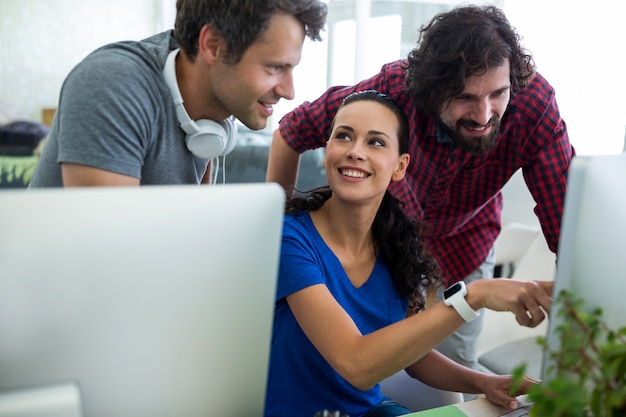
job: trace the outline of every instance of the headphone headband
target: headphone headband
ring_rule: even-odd
[[[188,134],[197,133],[199,129],[197,125],[189,116],[184,106],[182,96],[177,82],[175,64],[175,59],[179,52],[179,49],[175,49],[168,54],[163,72],[164,74],[165,80],[171,92],[173,97],[177,115],[179,121],[182,129]]]
[[[181,128],[186,134],[185,140],[188,148],[193,154],[199,157],[208,159],[227,154],[235,147],[237,140],[236,126],[232,118],[228,118],[218,122],[210,120],[201,119],[197,121],[192,120],[185,109],[176,76],[175,59],[179,52],[179,49],[175,49],[168,54],[163,71],[164,78],[171,92],[174,102],[177,117]]]

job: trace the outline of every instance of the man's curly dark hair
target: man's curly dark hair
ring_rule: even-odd
[[[532,55],[520,45],[520,37],[501,10],[493,6],[463,6],[438,14],[427,24],[420,28],[417,47],[410,52],[407,59],[407,89],[418,107],[433,115],[439,114],[447,101],[461,93],[465,86],[465,80],[468,76],[485,74],[489,69],[502,65],[508,58],[510,66],[511,96],[527,86],[535,73],[535,65]]]

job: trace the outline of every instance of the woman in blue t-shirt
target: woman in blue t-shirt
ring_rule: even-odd
[[[339,109],[333,122],[323,161],[329,185],[292,199],[288,203],[284,224],[265,412],[266,417],[312,417],[320,410],[337,410],[352,417],[382,417],[409,414],[409,410],[383,396],[378,382],[405,368],[411,376],[436,388],[467,393],[483,393],[493,402],[511,408],[518,406],[513,396],[523,393],[534,382],[528,377],[517,393],[510,394],[512,377],[481,373],[456,364],[432,349],[464,323],[474,318],[480,308],[514,312],[520,324],[535,326],[543,320],[550,304],[551,282],[519,282],[511,280],[478,280],[466,286],[459,283],[451,287],[446,301],[426,307],[425,294],[442,282],[436,262],[421,244],[422,226],[404,215],[401,203],[386,190],[391,181],[402,181],[409,163],[407,117],[387,95],[369,90],[348,95]]]

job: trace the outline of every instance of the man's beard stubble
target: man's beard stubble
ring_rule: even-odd
[[[479,123],[469,120],[458,120],[455,125],[455,129],[452,129],[440,119],[441,125],[445,131],[454,141],[457,145],[474,156],[481,156],[493,148],[500,128],[500,119],[494,116],[489,121],[487,125],[492,127],[491,131],[488,135],[476,136],[466,136],[461,133],[461,127],[472,128],[480,127]]]

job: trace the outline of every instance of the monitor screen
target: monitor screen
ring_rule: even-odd
[[[0,191],[0,394],[30,392],[72,385],[77,386],[84,417],[191,416],[262,416],[285,194],[278,185],[261,183],[219,186],[165,186],[126,188],[56,189]]]
[[[626,325],[626,154],[619,155],[576,156],[571,163],[568,180],[568,188],[565,203],[558,251],[554,295],[559,294],[563,290],[569,290],[584,302],[584,308],[588,311],[601,307],[604,312],[603,316],[608,325],[614,329]],[[561,306],[556,302],[551,310],[548,338],[551,351],[558,351],[559,339],[556,330],[563,321],[559,314]],[[544,362],[544,370],[548,372],[549,364]]]

